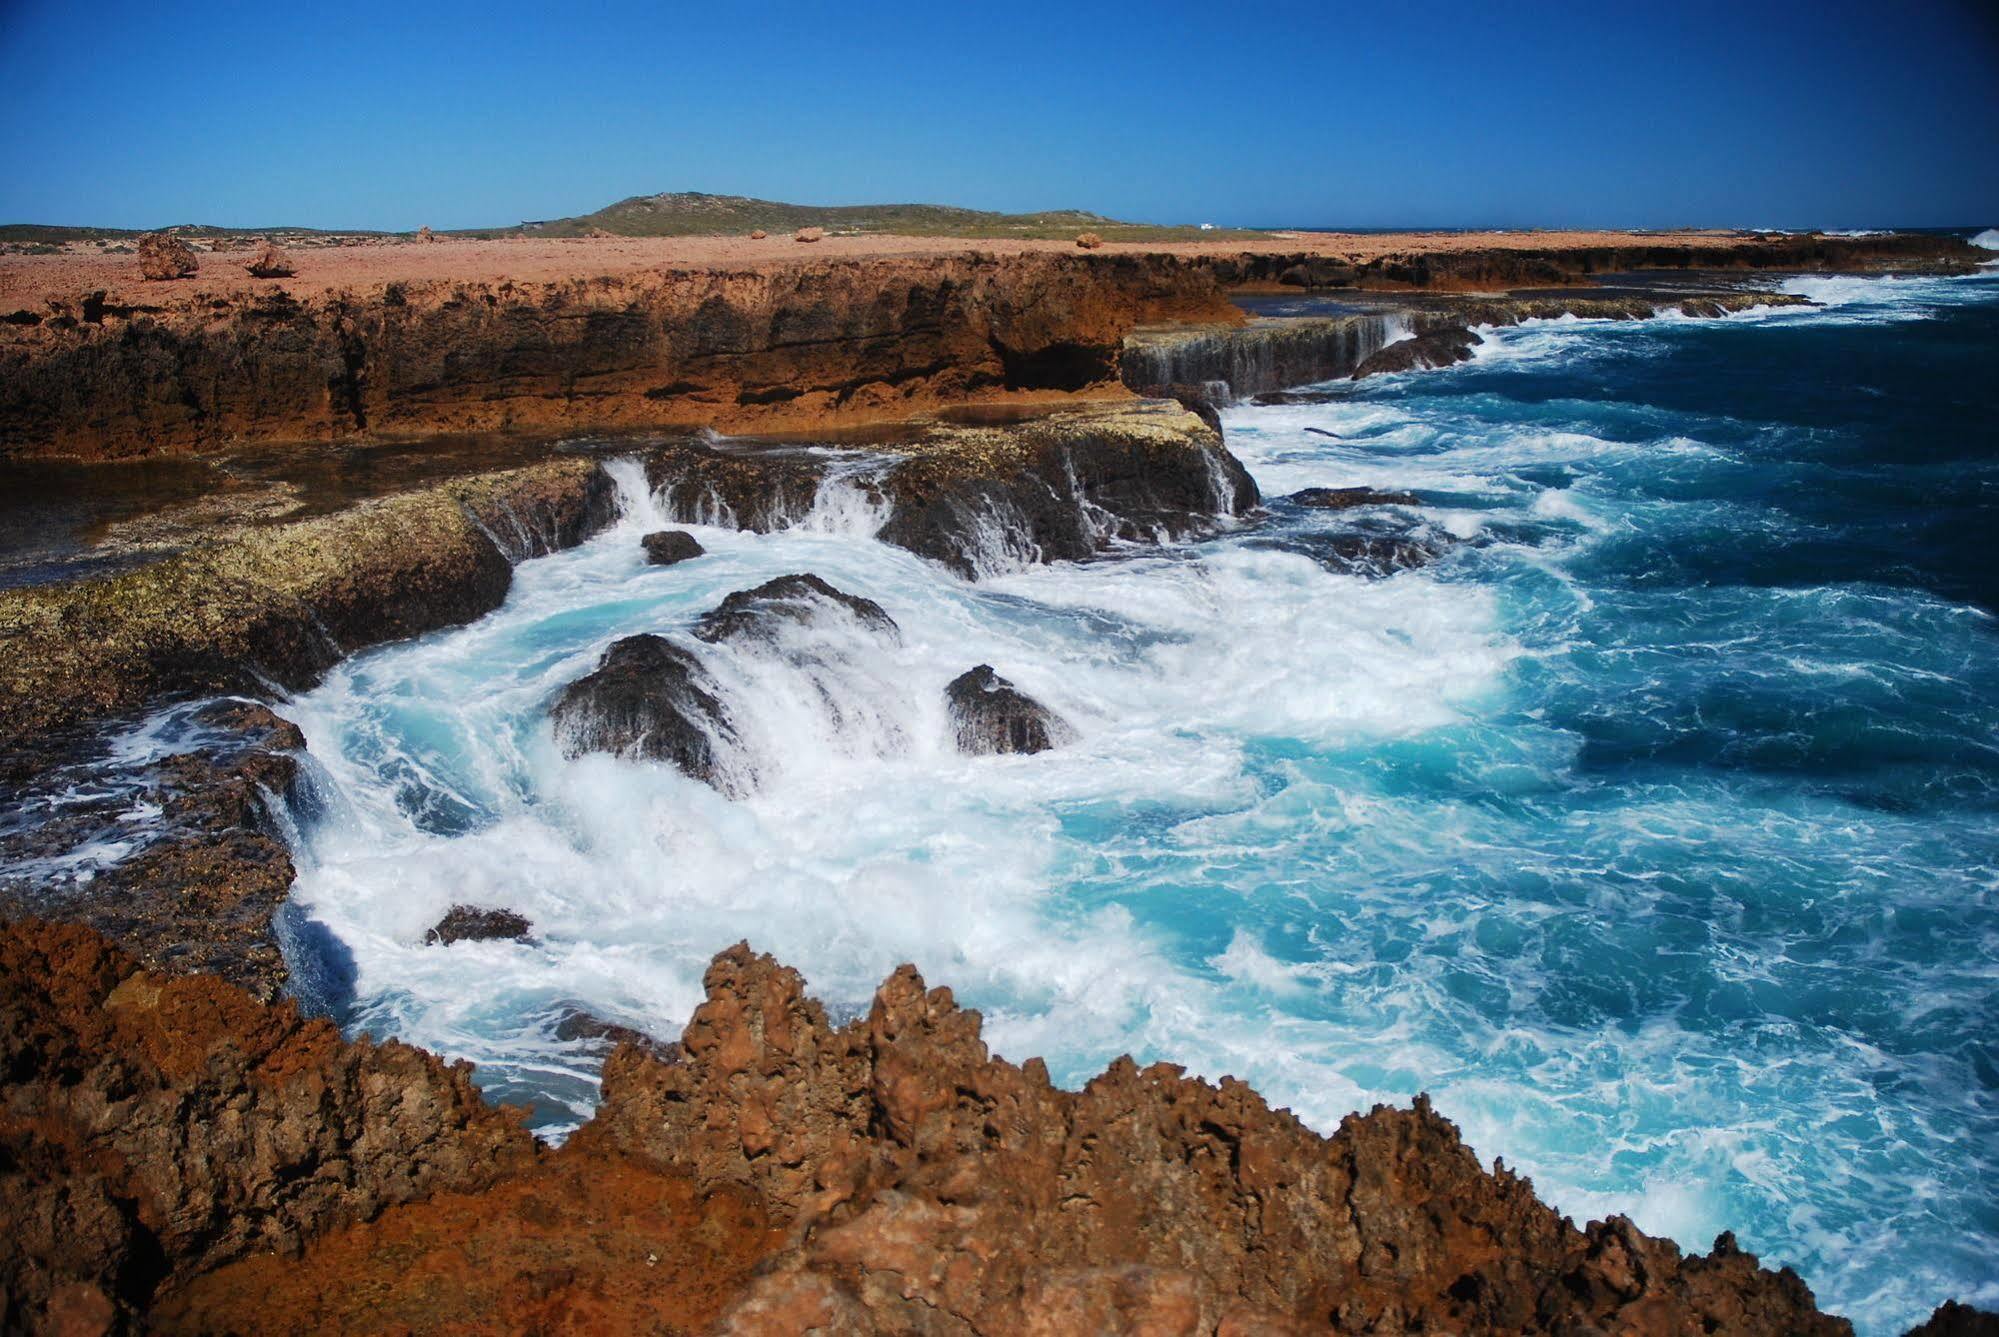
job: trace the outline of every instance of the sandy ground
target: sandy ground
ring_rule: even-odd
[[[394,281],[494,281],[545,282],[585,276],[612,276],[659,268],[731,268],[829,258],[902,257],[969,253],[1077,252],[1072,242],[1001,239],[868,235],[833,237],[808,245],[780,235],[760,241],[737,237],[445,240],[432,243],[376,241],[350,246],[299,247],[292,252],[298,272],[288,280],[257,280],[244,271],[255,250],[203,253],[199,272],[191,278],[158,282],[140,280],[135,255],[76,250],[60,255],[0,255],[0,314],[17,309],[39,310],[46,301],[101,289],[121,304],[205,292],[283,290],[302,298],[337,289],[366,288]],[[1701,248],[1742,244],[1743,235],[1731,232],[1630,233],[1603,231],[1538,231],[1528,232],[1351,234],[1331,233],[1275,233],[1251,241],[1106,243],[1098,253],[1242,254],[1246,252],[1313,253],[1362,262],[1379,256],[1477,249],[1543,250],[1659,243]]]

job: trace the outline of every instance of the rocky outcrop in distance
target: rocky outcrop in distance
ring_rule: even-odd
[[[13,1329],[89,1313],[102,1331],[635,1331],[959,1334],[1182,1333],[1209,1337],[1328,1332],[1850,1334],[1790,1270],[1769,1270],[1724,1234],[1707,1255],[1690,1255],[1616,1217],[1580,1228],[1537,1200],[1531,1184],[1498,1164],[1488,1171],[1428,1102],[1352,1115],[1324,1137],[1230,1078],[1215,1084],[1121,1058],[1078,1091],[1053,1087],[1043,1063],[995,1060],[982,1042],[980,1018],[905,965],[883,983],[866,1014],[836,1027],[796,973],[740,944],[714,958],[699,1005],[676,1046],[627,1039],[607,1061],[598,1113],[555,1154],[537,1148],[506,1113],[481,1106],[464,1073],[403,1045],[355,1042],[205,978],[167,979],[142,970],[86,929],[24,923],[0,927],[0,1138],[1,1280]],[[1934,1331],[1975,1332],[1978,1312],[1951,1306]],[[173,1109],[242,1111],[181,1127]]]
[[[1351,379],[1358,380],[1374,375],[1447,367],[1471,359],[1473,347],[1483,342],[1479,334],[1462,326],[1446,326],[1413,337],[1388,344],[1367,357],[1352,372]]]

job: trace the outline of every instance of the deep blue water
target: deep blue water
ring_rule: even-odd
[[[994,1047],[1078,1083],[1122,1051],[1240,1076],[1326,1130],[1348,1110],[1429,1090],[1484,1158],[1502,1155],[1579,1218],[1620,1211],[1697,1249],[1727,1228],[1872,1334],[1898,1331],[1948,1295],[1999,1306],[1999,438],[1999,280],[1799,280],[1825,307],[1704,321],[1560,322],[1497,332],[1465,367],[1336,387],[1332,402],[1231,410],[1227,436],[1271,498],[1311,485],[1413,489],[1427,504],[1355,518],[1272,503],[1269,520],[1202,544],[966,582],[870,537],[880,520],[855,490],[779,535],[699,529],[710,556],[665,570],[642,565],[635,536],[660,521],[628,468],[629,520],[580,551],[524,565],[505,608],[477,625],[360,657],[296,704],[331,804],[302,840],[298,906],[347,947],[359,973],[347,1020],[477,1059],[489,1088],[540,1101],[551,1127],[581,1116],[592,1088],[589,1058],[551,1035],[564,1003],[670,1033],[693,1008],[707,956],[742,936],[796,964],[841,1013],[905,958],[985,1011]],[[662,769],[556,755],[544,708],[618,634],[678,631],[728,591],[799,569],[880,601],[904,628],[900,646],[829,625],[801,665],[706,648],[764,768],[762,790],[739,803]],[[986,661],[1072,721],[1076,744],[1035,758],[961,759],[948,746],[941,685]],[[1428,566],[1374,579],[1321,565],[1322,539],[1360,522],[1416,536],[1442,554]],[[424,949],[422,929],[463,899],[529,913],[537,941]]]

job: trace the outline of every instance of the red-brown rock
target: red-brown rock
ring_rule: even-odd
[[[274,244],[266,243],[246,265],[246,269],[255,278],[273,278],[290,277],[296,272],[291,254]]]
[[[197,272],[199,262],[196,252],[177,236],[169,233],[150,233],[141,237],[137,246],[137,259],[141,274],[145,279],[163,281],[190,276]]]

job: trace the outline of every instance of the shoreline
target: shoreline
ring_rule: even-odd
[[[794,973],[740,948],[715,958],[706,1001],[676,1045],[625,1035],[607,1066],[601,1118],[560,1153],[523,1141],[453,1068],[410,1046],[346,1041],[294,1016],[271,926],[292,879],[269,794],[288,789],[297,741],[252,708],[173,777],[194,800],[136,888],[160,917],[107,921],[139,962],[74,931],[21,922],[0,929],[0,1007],[31,1020],[20,1056],[34,1072],[84,1071],[94,1100],[119,1062],[141,1074],[145,1100],[227,1103],[248,1089],[308,1151],[275,1169],[249,1152],[206,1182],[154,1134],[120,1144],[55,1082],[23,1085],[10,1114],[64,1129],[51,1156],[15,1170],[35,1211],[70,1194],[134,1203],[82,1232],[115,1265],[90,1272],[73,1240],[49,1238],[53,1270],[17,1295],[156,1318],[189,1326],[240,1321],[278,1287],[309,1284],[322,1321],[333,1322],[371,1249],[415,1237],[439,1264],[500,1200],[546,1235],[504,1224],[485,1247],[548,1275],[500,1298],[501,1309],[591,1293],[613,1313],[633,1295],[572,1250],[586,1228],[563,1208],[521,1207],[599,1185],[733,1241],[725,1257],[675,1258],[701,1325],[894,1324],[937,1313],[986,1330],[1033,1332],[1033,1323],[1191,1321],[1199,1331],[1293,1333],[1327,1320],[1524,1328],[1569,1323],[1701,1322],[1714,1332],[1851,1331],[1817,1308],[1795,1273],[1767,1271],[1724,1235],[1710,1256],[1686,1258],[1617,1217],[1580,1232],[1501,1167],[1486,1171],[1428,1106],[1357,1114],[1323,1140],[1227,1078],[1215,1086],[1122,1061],[1077,1093],[1049,1088],[1044,1067],[991,1060],[977,1018],[906,968],[885,983],[868,1018],[835,1030]],[[505,597],[512,563],[583,542],[609,522],[603,465],[585,456],[406,485],[297,520],[193,522],[177,555],[110,578],[0,592],[0,625],[10,660],[10,783],[22,780],[19,722],[51,710],[46,738],[187,693],[299,687],[363,647],[477,619]],[[1039,376],[1097,376],[1077,389],[930,384],[942,404],[1037,403],[1058,413],[954,425],[905,411],[904,547],[951,564],[969,542],[948,517],[954,488],[1045,490],[1050,422],[1075,409],[1055,445],[1065,466],[1100,456],[1111,424],[1134,420],[1181,470],[1210,448],[1191,375],[1147,400],[1119,380],[1145,304],[1213,314],[1212,295],[1238,293],[1212,270],[1148,269],[1098,311],[1084,301],[1010,350]],[[796,462],[748,452],[719,461],[694,437],[654,444],[649,483],[699,483],[751,528],[782,528],[800,482]],[[1595,298],[1582,283],[1512,296],[1427,295],[1419,313],[1443,327],[1481,313],[1504,323],[1595,303],[1617,319],[1716,296],[1704,289]],[[434,1101],[382,1141],[366,1130],[391,1116],[362,1096],[378,1061]],[[228,1203],[219,1233],[175,1235],[187,1195]],[[1261,327],[1217,320],[1172,323],[1239,355]],[[645,1226],[622,1223],[616,1254],[629,1269],[645,1254]],[[128,1259],[159,1247],[167,1269],[134,1290]],[[1136,1151],[1094,1158],[1102,1133],[1146,1129]],[[1344,365],[1370,355],[1320,340],[1302,355]],[[1193,526],[1205,502],[1184,487],[1166,513]],[[104,1180],[95,1156],[128,1156],[127,1179]],[[839,355],[878,353],[865,333],[843,336]],[[211,933],[186,932],[186,915],[215,915]],[[347,1072],[315,1106],[311,1081]],[[1125,486],[1122,463],[1084,479]],[[63,652],[23,657],[24,635]],[[1061,335],[1088,326],[1086,357]],[[231,1069],[246,1050],[266,1067]]]

